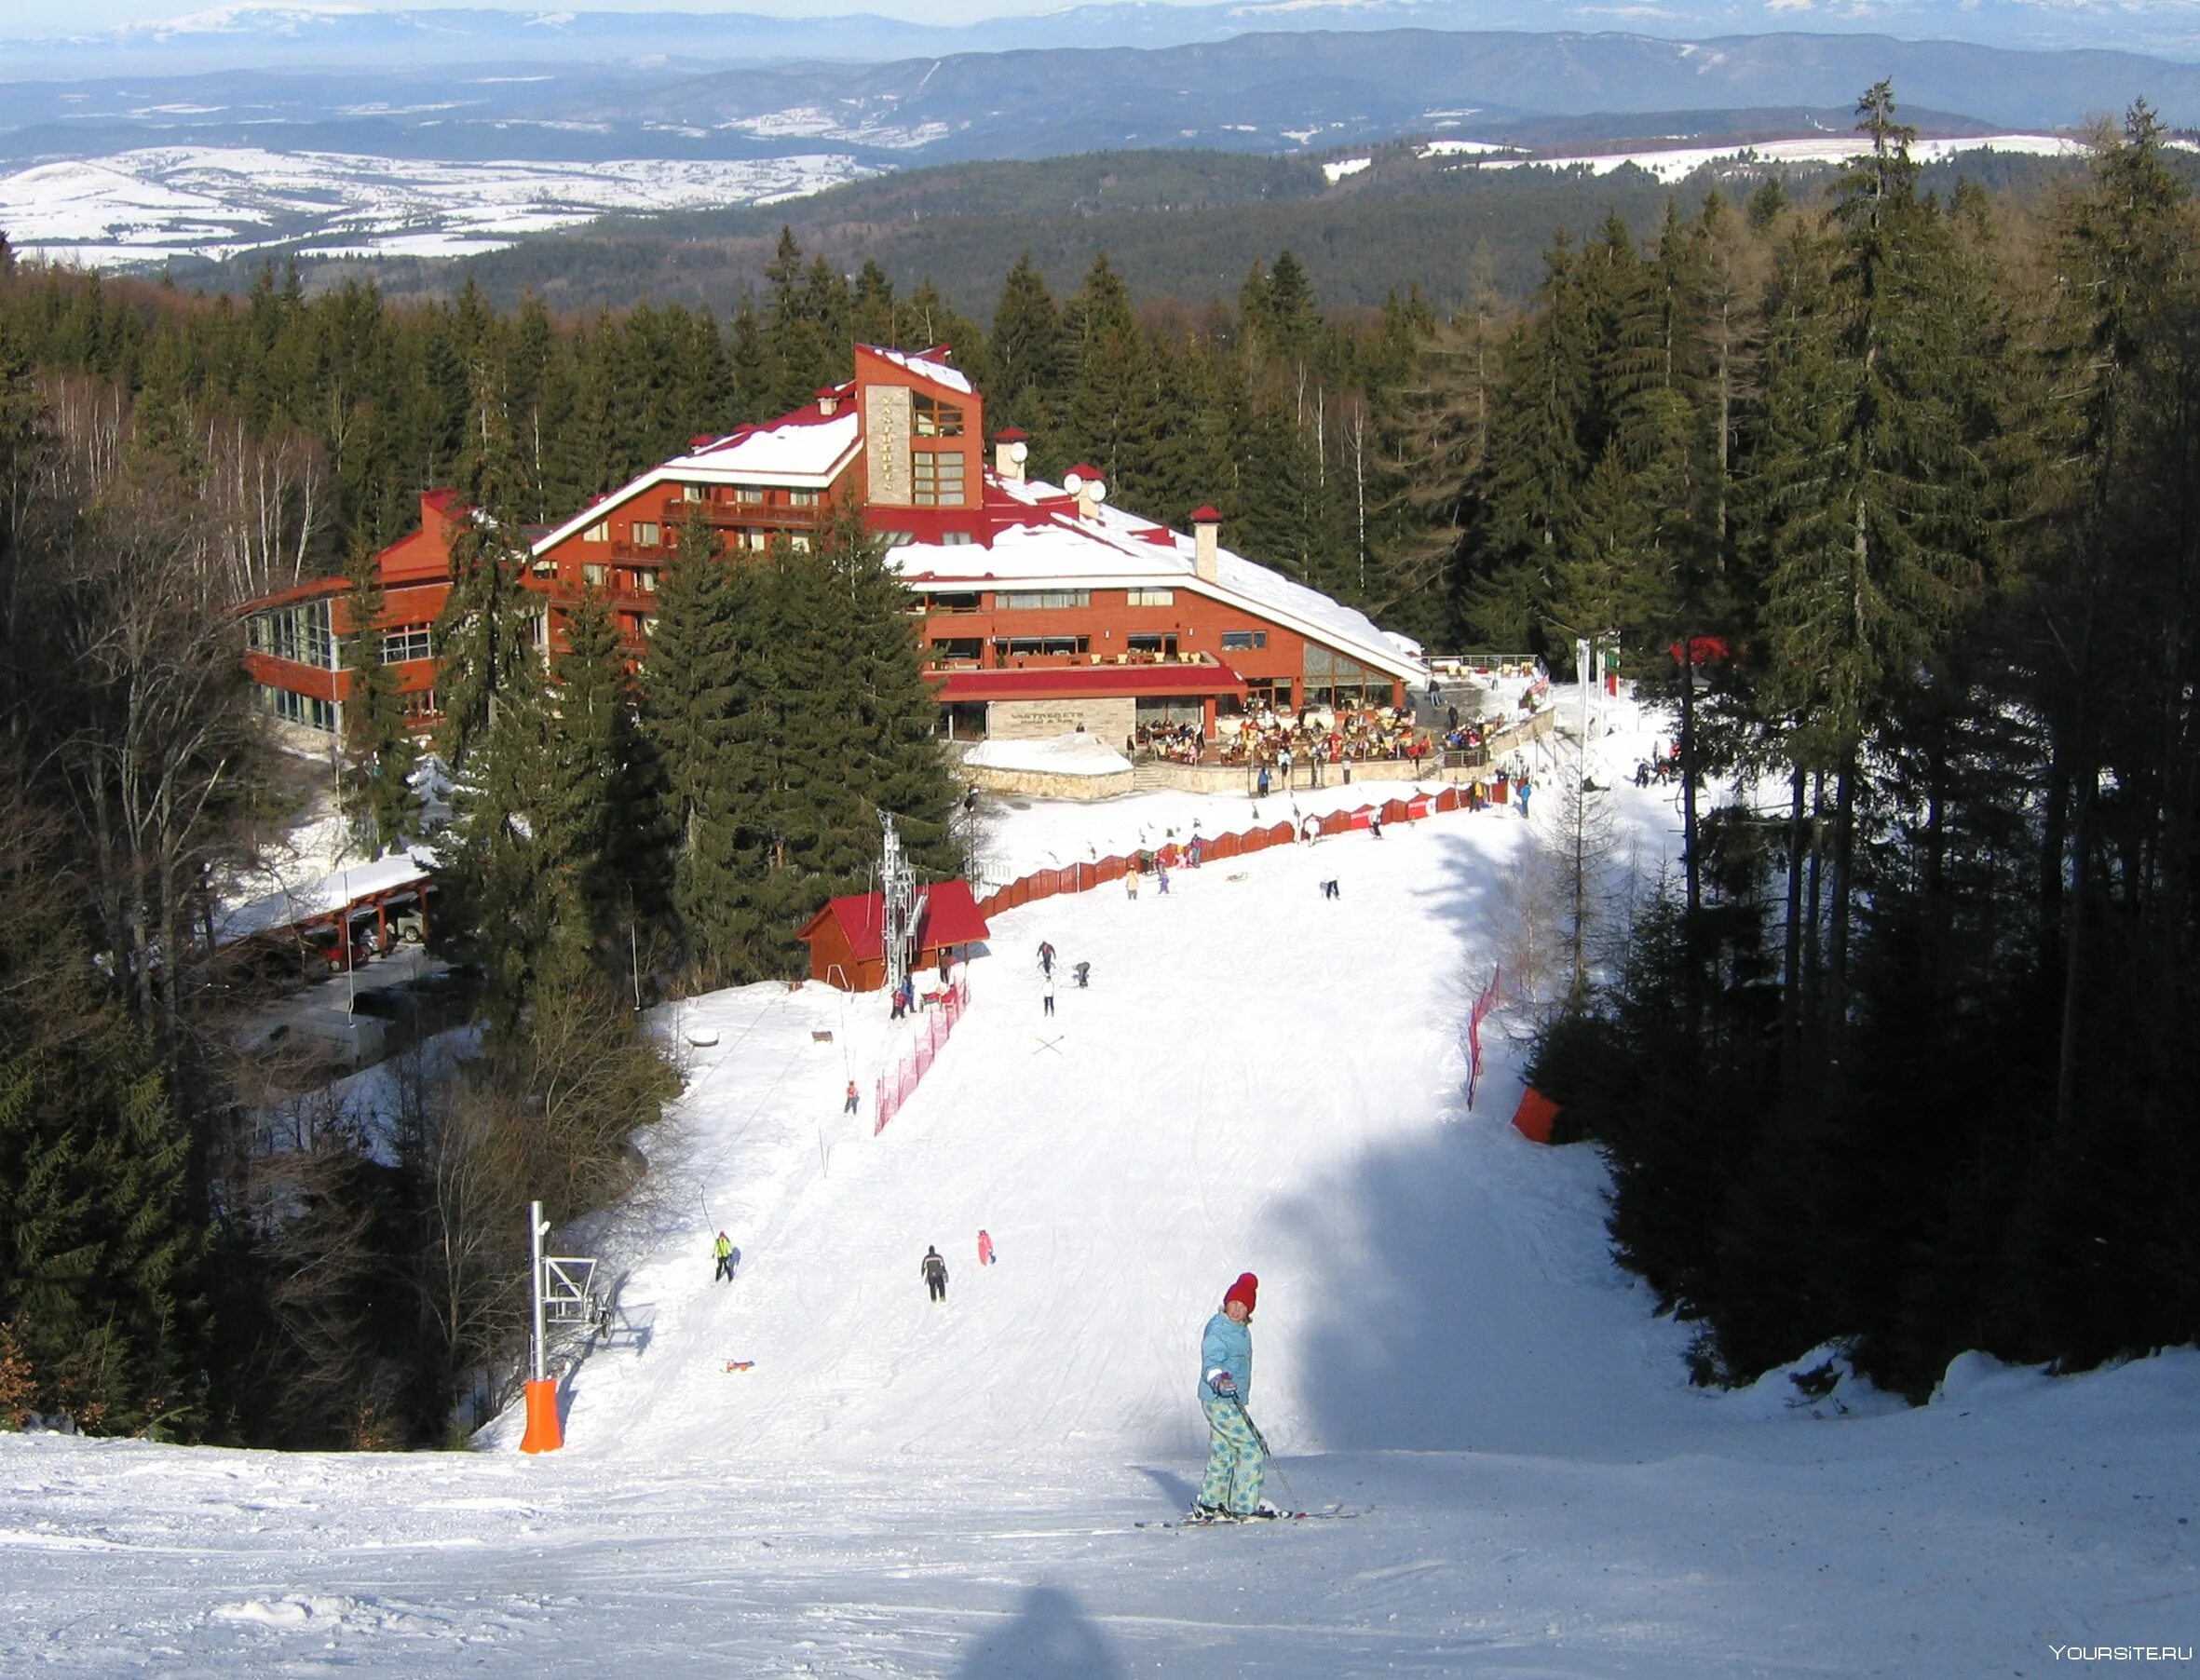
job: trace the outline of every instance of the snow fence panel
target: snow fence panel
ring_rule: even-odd
[[[1296,839],[1296,833],[1290,822],[1282,822],[1271,826],[1268,831],[1270,845],[1289,845]]]
[[[1380,819],[1384,823],[1403,823],[1412,820],[1412,814],[1406,801],[1400,799],[1392,799],[1382,805]]]

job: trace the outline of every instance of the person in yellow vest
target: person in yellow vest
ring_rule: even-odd
[[[715,1267],[713,1281],[731,1281],[733,1277],[733,1261],[734,1250],[727,1232],[721,1230],[717,1235],[713,1247]]]

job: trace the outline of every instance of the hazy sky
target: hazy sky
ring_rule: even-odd
[[[306,9],[384,10],[430,10],[480,6],[482,9],[699,12],[732,12],[784,16],[865,13],[928,21],[964,22],[988,17],[1032,14],[1058,8],[1076,0],[735,0],[724,5],[707,0],[546,0],[531,6],[523,0],[301,0]],[[231,8],[240,0],[0,0],[0,36],[34,37],[65,34],[126,23],[164,21],[208,10]],[[281,6],[286,0],[258,0],[262,4]],[[1161,4],[1183,3],[1179,0],[1153,0]]]
[[[557,9],[739,12],[789,16],[866,12],[917,20],[959,23],[988,17],[1037,14],[1077,4],[1079,0],[295,0],[304,9],[429,10],[459,6],[516,10]],[[127,23],[160,22],[207,11],[255,4],[280,7],[287,0],[0,0],[0,37],[32,38],[75,34]],[[2200,0],[2015,0],[2016,7],[2093,14],[2100,20],[2104,37],[2113,37],[2118,22],[2200,14]],[[1881,9],[1870,0],[1757,0],[1764,15],[1757,27],[1799,28],[1843,13],[1852,27]],[[1660,10],[1653,0],[1611,0],[1609,28],[1650,25]],[[1193,0],[1148,0],[1148,4],[1189,4]],[[0,61],[0,81],[6,81],[6,64]]]

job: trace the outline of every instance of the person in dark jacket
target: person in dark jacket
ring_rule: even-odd
[[[948,1275],[944,1260],[933,1246],[928,1245],[927,1254],[920,1264],[920,1274],[930,1290],[930,1299],[935,1303],[944,1302]]]

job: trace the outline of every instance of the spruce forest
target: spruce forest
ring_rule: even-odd
[[[779,414],[850,373],[851,344],[952,347],[999,426],[1027,430],[1039,477],[1090,460],[1121,504],[1173,524],[1212,501],[1232,547],[1437,648],[1570,649],[1592,637],[1675,719],[1682,825],[1670,876],[1644,882],[1537,1022],[1534,1078],[1612,1164],[1612,1248],[1698,1335],[1697,1375],[1731,1382],[1834,1342],[1883,1385],[1921,1398],[1959,1350],[2081,1366],[2200,1334],[2192,1104],[2200,622],[2200,220],[2144,105],[2068,182],[1927,191],[1885,86],[1861,101],[1855,161],[1823,190],[1676,193],[1647,239],[1620,218],[1552,235],[1535,295],[1515,308],[1477,273],[1399,274],[1381,309],[1326,307],[1288,250],[1209,303],[1136,297],[1102,255],[1065,292],[1027,257],[1006,264],[985,324],[870,264],[847,277],[783,234],[765,288],[712,310],[648,300],[569,319],[532,296],[501,312],[469,280],[448,301],[393,304],[359,280],[319,293],[268,271],[239,299],[0,261],[0,1418],[63,1413],[89,1430],[301,1446],[440,1444],[501,1401],[523,1332],[525,1258],[509,1211],[539,1194],[561,1224],[621,1194],[636,1173],[627,1137],[677,1084],[637,1024],[636,1003],[796,972],[795,928],[831,894],[862,888],[889,811],[930,877],[967,865],[903,589],[862,530],[729,566],[699,521],[678,541],[648,660],[629,671],[608,613],[591,603],[548,668],[534,654],[510,533],[557,521],[704,434]],[[306,778],[265,743],[240,670],[239,602],[338,571],[371,611],[373,552],[416,524],[421,492],[448,486],[475,508],[438,642],[453,807],[439,941],[480,971],[479,1053],[455,1068],[403,1064],[406,1123],[387,1148],[318,1113],[236,1034],[247,990],[212,939],[217,897],[300,811]],[[418,756],[377,660],[356,645],[343,805],[368,853],[416,836]]]

